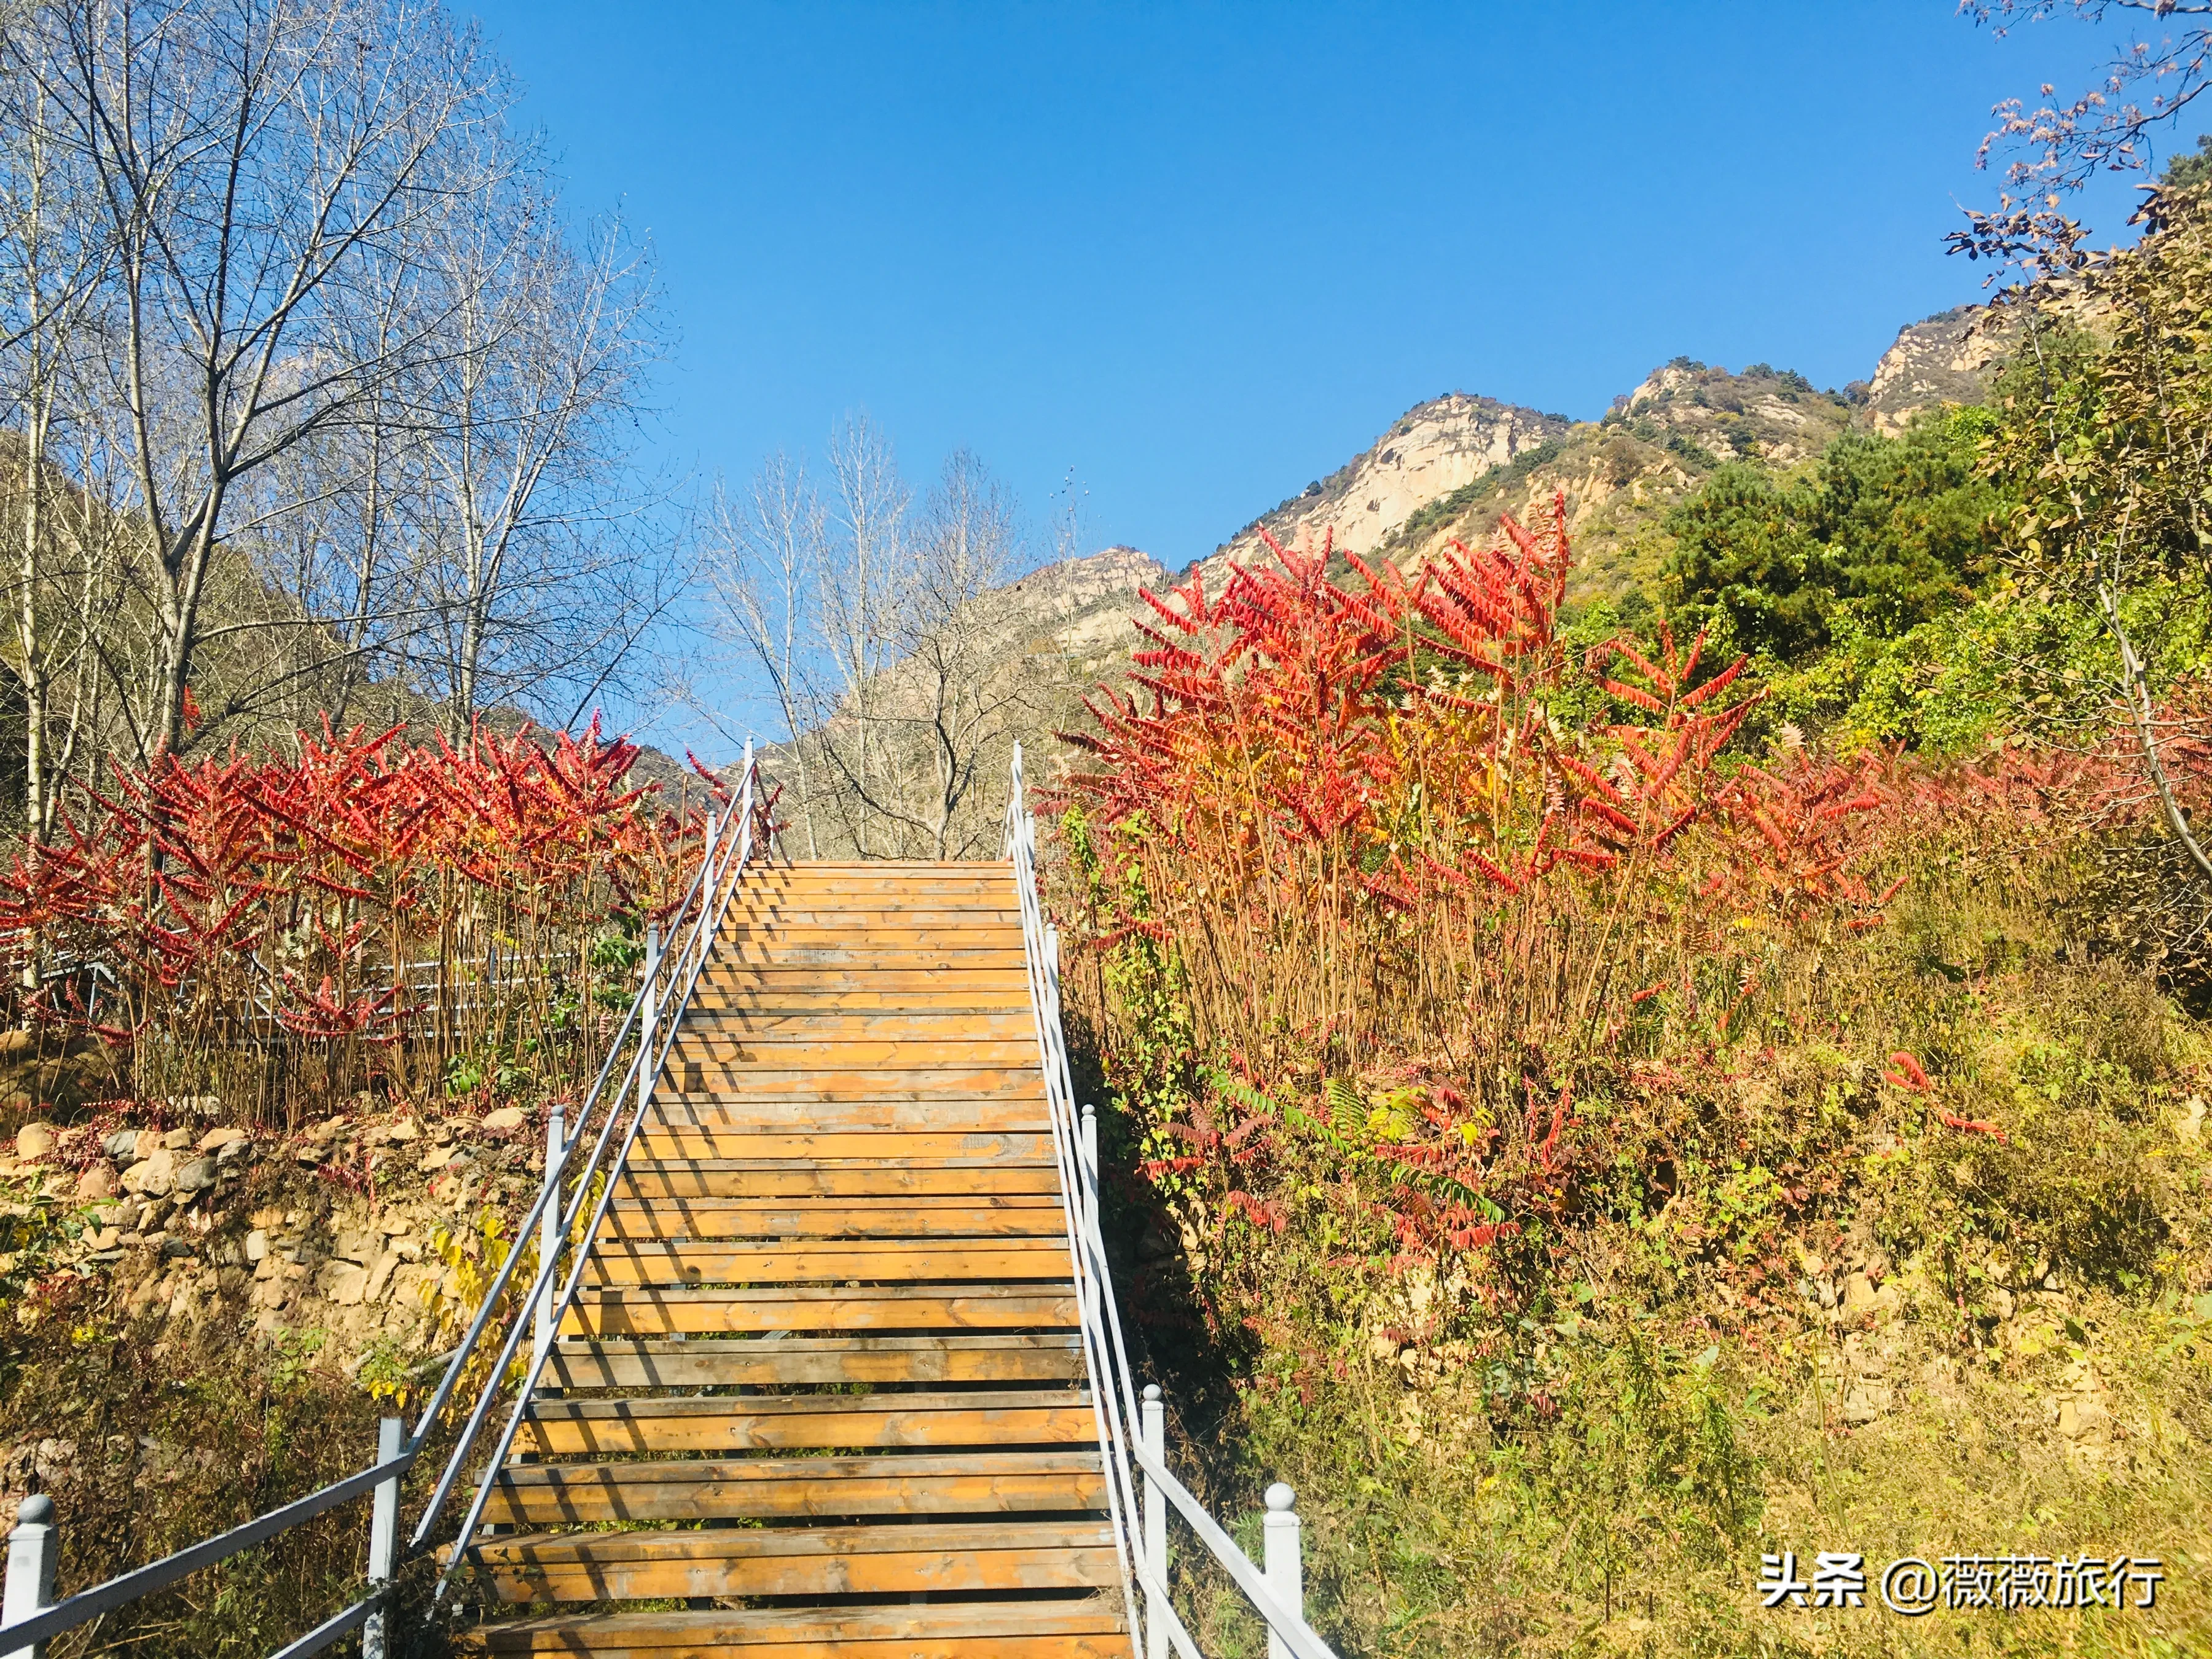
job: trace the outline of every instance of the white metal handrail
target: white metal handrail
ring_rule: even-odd
[[[1034,1024],[1040,1049],[1054,1148],[1066,1201],[1079,1316],[1102,1449],[1109,1511],[1134,1636],[1139,1614],[1131,1583],[1143,1588],[1144,1652],[1149,1659],[1163,1659],[1170,1645],[1181,1659],[1202,1659],[1172,1604],[1166,1577],[1165,1504],[1173,1507],[1267,1624],[1271,1659],[1338,1659],[1304,1617],[1298,1577],[1296,1521],[1289,1487],[1276,1485],[1267,1493],[1267,1566],[1255,1566],[1164,1462],[1158,1390],[1149,1389],[1142,1411],[1126,1349],[1100,1223],[1100,1179],[1095,1113],[1076,1110],[1061,1018],[1058,935],[1044,916],[1036,877],[1035,817],[1026,808],[1022,750],[1015,745],[1005,841],[1020,906]],[[1140,1532],[1138,1472],[1145,1482]]]
[[[623,1030],[635,1022],[640,1033],[631,1060],[612,1095],[590,1158],[573,1176],[572,1200],[546,1236],[556,1248],[544,1250],[529,1291],[519,1302],[487,1382],[408,1547],[410,1554],[425,1547],[518,1350],[525,1329],[534,1326],[550,1336],[574,1301],[599,1231],[651,1106],[653,1093],[726,912],[753,852],[757,772],[748,742],[738,805],[719,836],[711,830],[699,875],[668,925],[680,938],[676,951],[664,952],[657,933],[651,943],[644,984]],[[553,1345],[543,1339],[537,1342],[502,1430],[486,1462],[433,1599],[441,1601],[460,1565]],[[579,1133],[556,1154],[549,1151],[549,1172],[538,1201],[520,1225],[500,1279],[487,1294],[486,1312],[494,1305],[520,1255],[520,1242],[539,1221],[602,1091],[597,1085],[580,1111]],[[549,1311],[540,1312],[556,1276],[562,1243],[572,1243],[573,1264]],[[486,1320],[480,1310],[468,1345],[452,1360],[443,1388],[451,1389]],[[605,1158],[626,1097],[632,1100],[619,1151],[610,1164]],[[579,1234],[575,1224],[603,1169],[605,1174],[587,1225]],[[611,1050],[601,1082],[613,1065]]]
[[[307,1659],[356,1630],[365,1628],[364,1654],[380,1659],[384,1650],[381,1605],[398,1563],[425,1549],[502,1385],[525,1328],[555,1329],[575,1297],[596,1235],[651,1102],[653,1082],[663,1066],[738,882],[752,857],[762,801],[752,746],[748,741],[733,811],[709,815],[700,868],[665,927],[682,937],[673,952],[660,949],[661,928],[652,930],[642,986],[609,1044],[606,1057],[577,1115],[577,1132],[550,1147],[539,1192],[410,1436],[398,1419],[386,1419],[376,1461],[369,1468],[164,1559],[51,1604],[54,1529],[31,1498],[9,1539],[4,1602],[0,1604],[0,1656],[33,1659],[47,1640],[359,1497],[374,1493],[368,1594],[280,1650],[272,1659]],[[397,1546],[398,1487],[442,1419],[514,1279],[532,1228],[541,1229],[541,1259],[527,1295],[518,1300],[496,1359],[404,1552]],[[433,1598],[441,1600],[465,1550],[552,1345],[541,1336]],[[574,1263],[556,1300],[550,1289],[562,1247],[574,1239]],[[572,1170],[573,1156],[594,1115],[603,1118],[588,1158]],[[574,1224],[602,1170],[607,1174],[586,1230],[579,1236]],[[626,1098],[635,1102],[612,1164],[606,1158]],[[627,1046],[630,1058],[612,1090],[607,1086]]]

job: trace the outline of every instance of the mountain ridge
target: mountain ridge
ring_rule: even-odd
[[[1563,492],[1577,551],[1574,597],[1619,599],[1657,580],[1668,548],[1661,524],[1667,509],[1728,460],[1755,460],[1784,471],[1814,460],[1838,437],[1854,430],[1895,436],[1923,411],[1984,395],[2008,345],[2005,320],[1978,307],[1958,307],[1902,326],[1865,380],[1839,391],[1818,391],[1802,374],[1757,362],[1738,373],[1680,356],[1655,368],[1596,421],[1581,421],[1457,390],[1412,406],[1370,446],[1328,475],[1260,516],[1174,575],[1178,583],[1197,573],[1217,592],[1231,567],[1263,551],[1265,534],[1285,544],[1316,545],[1326,532],[1338,551],[1384,556],[1407,568],[1450,542],[1488,539],[1501,512],[1530,522]],[[1004,602],[1028,608],[1048,589],[1057,609],[1071,592],[1083,595],[1055,618],[1038,606],[1034,623],[1065,660],[1097,669],[1138,639],[1131,613],[1139,589],[1169,580],[1169,567],[1140,550],[1119,546],[1059,562],[998,590]]]

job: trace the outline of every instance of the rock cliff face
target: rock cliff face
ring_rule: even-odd
[[[1978,307],[1960,307],[1904,327],[1878,362],[1869,384],[1865,406],[1875,430],[1892,434],[1903,430],[1914,413],[1944,402],[1971,403],[1983,397],[2009,346],[2011,332],[2000,315]]]
[[[1212,560],[1246,560],[1263,551],[1262,531],[1286,544],[1333,530],[1336,547],[1364,553],[1381,546],[1425,505],[1452,494],[1539,446],[1565,435],[1572,425],[1566,418],[1457,392],[1407,410],[1367,452],[1247,526],[1217,550]]]

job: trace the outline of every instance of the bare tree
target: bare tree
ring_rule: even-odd
[[[456,736],[483,705],[559,680],[603,678],[635,641],[641,617],[657,617],[672,596],[665,586],[632,581],[641,565],[621,538],[639,503],[628,498],[629,440],[639,410],[642,373],[651,355],[649,271],[617,222],[596,226],[580,252],[564,235],[551,191],[536,168],[514,169],[489,201],[475,204],[437,256],[441,281],[453,297],[446,324],[449,342],[417,398],[423,408],[424,496],[420,523],[425,606],[437,619],[441,659],[435,665]]]
[[[813,599],[827,560],[827,513],[802,464],[779,452],[757,470],[741,503],[732,503],[718,483],[709,509],[708,568],[725,636],[738,645],[765,677],[796,775],[796,801],[810,859],[821,856],[805,738],[823,714],[812,659],[820,653]]]
[[[84,172],[52,135],[47,95],[21,55],[31,35],[12,18],[0,44],[0,363],[15,418],[14,525],[20,538],[11,567],[14,633],[12,659],[25,706],[23,829],[33,854],[51,825],[56,803],[52,699],[57,678],[68,673],[82,645],[70,617],[52,614],[61,515],[69,510],[60,457],[83,335],[106,249]]]
[[[227,543],[298,504],[270,495],[270,464],[355,416],[374,393],[446,349],[436,307],[418,308],[411,329],[366,357],[345,319],[416,272],[428,234],[450,224],[449,207],[485,185],[460,164],[480,159],[455,136],[496,121],[506,94],[498,75],[435,7],[407,0],[173,0],[146,6],[77,0],[46,9],[53,34],[40,55],[40,81],[64,137],[97,182],[112,251],[113,397],[130,453],[158,639],[142,695],[141,741],[153,752],[179,746],[212,569]],[[234,521],[251,484],[263,485],[248,525]]]
[[[839,786],[830,795],[856,853],[870,857],[878,843],[874,796],[883,765],[878,712],[881,676],[896,659],[898,591],[906,562],[905,521],[912,501],[887,438],[863,416],[850,418],[833,434],[829,451],[835,486],[830,516],[831,532],[817,575],[818,628],[837,692],[836,720],[817,733]]]
[[[901,536],[897,566],[870,598],[866,647],[873,667],[819,721],[807,744],[828,776],[827,790],[860,854],[946,859],[969,855],[991,843],[996,811],[977,811],[977,786],[1006,758],[1024,712],[1038,690],[1023,658],[1022,623],[995,591],[1015,573],[1023,555],[1018,509],[1012,495],[970,452],[952,455],[916,522]],[[850,605],[829,637],[832,650],[856,655]]]

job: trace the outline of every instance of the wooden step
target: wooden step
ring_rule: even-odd
[[[991,984],[964,989],[945,988],[937,976],[916,975],[922,982],[901,991],[842,975],[828,985],[784,985],[774,975],[763,975],[763,983],[740,988],[703,983],[695,994],[687,1018],[710,1018],[720,1013],[800,1015],[863,1012],[928,1016],[941,1012],[1008,1012],[1027,1017],[1032,1003],[1025,978],[1017,975],[992,975]],[[971,980],[987,976],[947,975]]]
[[[975,927],[1020,931],[1021,915],[1010,884],[1000,895],[976,894],[963,903],[932,895],[919,895],[912,906],[901,906],[874,896],[849,908],[840,907],[830,894],[771,897],[759,893],[738,895],[722,918],[725,935],[732,930],[773,932],[785,928],[805,933],[877,936],[908,929],[918,934],[935,936]]]
[[[990,1241],[902,1240],[826,1243],[716,1243],[605,1240],[591,1255],[586,1283],[615,1285],[753,1285],[844,1282],[1073,1280],[1073,1267],[1066,1242],[1048,1237]]]
[[[1030,1194],[979,1199],[966,1197],[900,1198],[895,1201],[857,1204],[849,1199],[771,1200],[737,1199],[663,1199],[648,1203],[620,1198],[610,1206],[600,1235],[606,1239],[685,1239],[696,1241],[749,1237],[777,1238],[872,1237],[948,1238],[1012,1235],[1064,1238],[1066,1231],[1065,1211],[1056,1194]]]
[[[884,968],[870,964],[833,966],[764,963],[742,967],[719,967],[711,961],[695,993],[693,1007],[717,1007],[730,1000],[795,995],[854,994],[999,995],[1018,998],[1027,1006],[1031,994],[1026,969],[1019,963],[1004,968],[930,969],[926,967]]]
[[[668,1064],[671,1075],[694,1065],[712,1071],[823,1071],[836,1073],[1027,1069],[1039,1066],[1039,1048],[1033,1032],[1011,1038],[970,1038],[956,1041],[919,1038],[887,1039],[787,1032],[757,1036],[693,1028],[688,1021],[673,1046]]]
[[[1070,1591],[1119,1585],[1119,1568],[1111,1534],[1104,1523],[1007,1520],[988,1522],[836,1528],[753,1527],[515,1536],[481,1541],[470,1552],[495,1597],[509,1602],[809,1595],[972,1595],[1018,1590]]]
[[[1027,959],[1020,939],[981,939],[935,942],[911,939],[896,941],[796,940],[779,935],[744,936],[718,938],[703,977],[720,981],[734,979],[749,969],[763,968],[913,972],[1025,970]]]
[[[909,1101],[871,1099],[848,1101],[777,1097],[748,1091],[709,1094],[665,1085],[656,1095],[647,1128],[653,1132],[695,1130],[758,1132],[773,1129],[812,1133],[897,1130],[977,1133],[1049,1132],[1049,1113],[1042,1099],[938,1097]]]
[[[484,1626],[460,1638],[466,1650],[518,1659],[588,1653],[601,1659],[726,1659],[740,1651],[746,1659],[1131,1659],[1119,1610],[1103,1596],[1060,1596],[1015,1601],[911,1604],[890,1607],[782,1607],[560,1615]]]
[[[1023,1164],[973,1162],[826,1164],[801,1161],[744,1163],[681,1162],[666,1164],[635,1161],[625,1170],[617,1197],[650,1202],[687,1197],[742,1198],[963,1196],[1060,1194],[1058,1164],[1048,1162]]]
[[[706,1333],[822,1333],[1073,1328],[1079,1316],[1073,1290],[987,1288],[955,1285],[851,1288],[844,1286],[799,1286],[758,1288],[581,1288],[562,1327],[562,1334],[595,1337]]]
[[[685,1014],[678,1040],[679,1048],[698,1041],[710,1046],[734,1044],[744,1048],[761,1042],[1026,1042],[1034,1049],[1036,1042],[1034,1018],[1026,1004],[1018,1008],[921,1012],[830,1010],[767,1012],[694,1008]]]
[[[649,1130],[638,1137],[635,1156],[647,1163],[708,1163],[733,1161],[863,1160],[943,1164],[974,1161],[995,1163],[1038,1163],[1054,1158],[1053,1139],[1048,1133],[952,1133],[902,1129],[871,1129],[817,1133],[788,1133],[763,1128],[757,1130],[719,1129]]]
[[[486,1524],[538,1527],[623,1521],[817,1518],[829,1516],[1065,1512],[1102,1507],[1107,1499],[1096,1451],[1048,1449],[943,1454],[924,1451],[870,1456],[758,1456],[717,1460],[683,1458],[509,1465],[495,1480],[482,1516]]]
[[[771,1388],[862,1384],[878,1386],[1044,1382],[1084,1376],[1080,1337],[1069,1332],[1030,1334],[969,1333],[918,1335],[857,1335],[702,1340],[562,1340],[550,1351],[544,1377],[544,1385],[565,1389],[731,1387]]]
[[[1096,1444],[1097,1419],[1086,1393],[1066,1390],[972,1390],[952,1394],[809,1395],[767,1397],[533,1401],[515,1443],[518,1453],[559,1456],[656,1455],[750,1451]]]
[[[741,1093],[752,1089],[779,1097],[835,1099],[980,1097],[994,1098],[1042,1097],[1043,1083],[1035,1059],[1024,1069],[976,1069],[958,1064],[956,1054],[941,1068],[857,1071],[786,1070],[756,1065],[726,1066],[682,1064],[672,1066],[663,1085],[680,1092]]]

